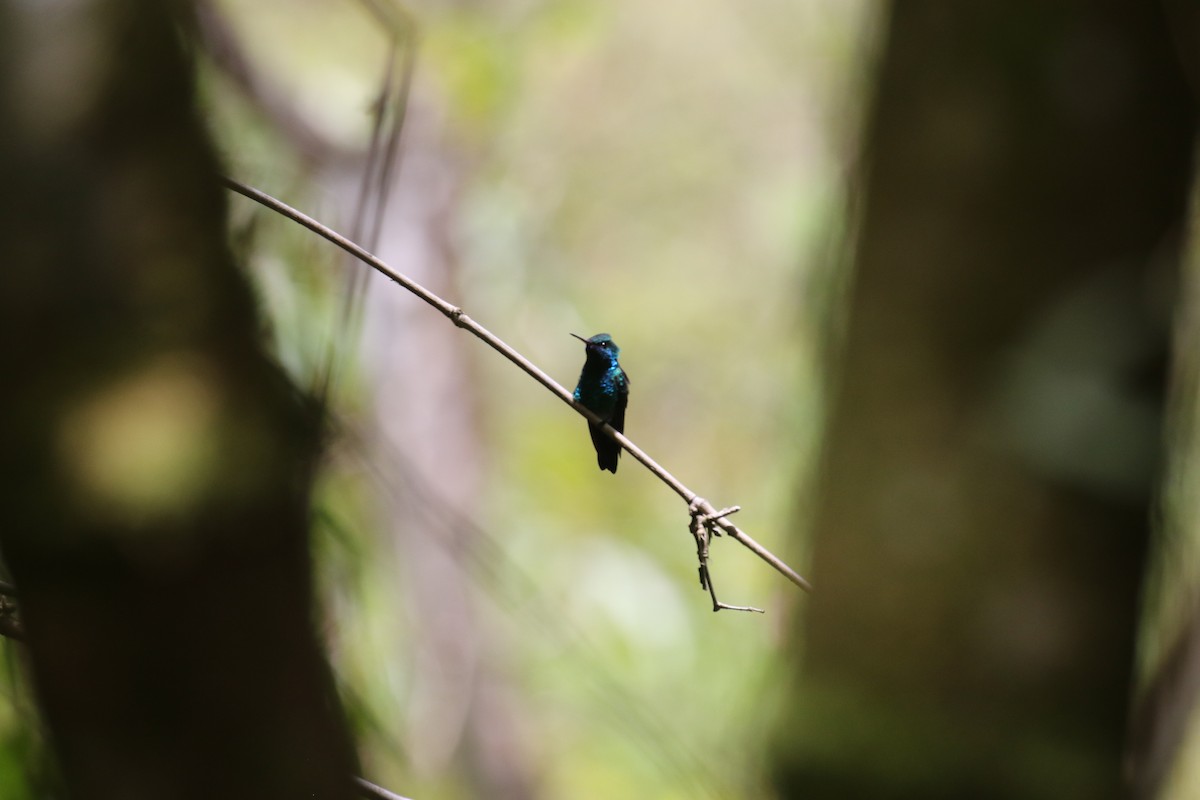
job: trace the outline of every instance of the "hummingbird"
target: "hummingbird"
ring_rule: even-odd
[[[590,410],[619,432],[623,432],[630,380],[618,363],[619,349],[608,333],[600,333],[588,338],[572,333],[571,335],[585,343],[586,359],[574,395],[575,400]],[[607,470],[615,474],[621,447],[604,433],[600,426],[589,421],[590,435],[597,454],[598,464],[601,470]]]

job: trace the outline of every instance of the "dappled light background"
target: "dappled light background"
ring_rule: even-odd
[[[679,478],[718,506],[740,503],[739,525],[803,571],[806,548],[796,497],[811,467],[821,407],[817,375],[823,319],[835,290],[849,179],[871,59],[875,4],[840,0],[656,3],[550,0],[543,2],[409,4],[393,32],[419,44],[396,173],[374,251],[393,266],[451,300],[569,388],[574,385],[584,354],[570,334],[612,333],[633,384],[626,433]],[[768,615],[714,614],[698,583],[686,512],[678,498],[627,456],[616,476],[598,471],[583,419],[417,299],[376,275],[366,278],[364,295],[347,304],[355,266],[294,225],[238,200],[233,235],[258,281],[279,357],[303,385],[318,388],[329,375],[336,432],[316,503],[328,634],[342,688],[359,730],[367,777],[406,795],[571,798],[765,796],[764,749],[781,690],[780,640],[800,592],[749,553],[724,540],[714,543],[713,572],[722,601],[766,606]],[[208,34],[245,55],[253,81],[239,79],[222,50],[205,65],[204,85],[229,171],[348,233],[363,225],[356,210],[374,104],[387,71],[389,30],[359,2],[223,0],[207,10]]]
[[[1184,2],[877,4],[863,0],[386,2],[382,0],[108,0],[42,5],[0,2],[9,69],[0,74],[0,170],[10,181],[0,252],[9,435],[2,449],[9,513],[0,529],[0,633],[9,638],[0,706],[0,795],[42,798],[57,781],[88,797],[157,781],[203,796],[210,786],[350,789],[350,740],[329,690],[336,683],[369,779],[411,798],[1192,797],[1200,768],[1200,609],[1196,567],[1195,165],[1199,13]],[[814,581],[810,596],[726,538],[713,542],[711,569],[722,601],[765,607],[767,614],[711,613],[681,500],[627,456],[618,474],[601,473],[582,418],[434,309],[292,222],[216,185],[209,129],[226,172],[327,222],[488,327],[569,389],[584,361],[577,335],[612,334],[633,383],[625,433],[716,507],[740,503],[739,525]],[[200,97],[194,98],[181,43],[195,55]]]

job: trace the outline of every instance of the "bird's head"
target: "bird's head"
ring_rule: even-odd
[[[619,355],[620,349],[609,334],[605,333],[599,333],[589,338],[585,338],[571,332],[572,336],[584,342],[587,353],[590,355],[594,354],[614,359]]]

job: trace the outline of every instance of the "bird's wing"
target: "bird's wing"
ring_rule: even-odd
[[[628,399],[630,382],[627,373],[622,372],[615,408],[609,423],[616,431],[624,433],[624,427],[625,415]]]

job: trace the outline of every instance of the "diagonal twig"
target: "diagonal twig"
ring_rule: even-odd
[[[410,799],[383,788],[360,777],[355,777],[354,782],[358,790],[359,796],[368,800],[408,800]]]
[[[601,427],[604,433],[615,441],[681,497],[688,505],[694,519],[698,515],[708,519],[705,529],[714,533],[718,530],[737,541],[803,590],[811,592],[811,584],[777,556],[729,521],[727,514],[719,511],[655,461],[630,440],[574,399],[573,395],[525,357],[486,328],[469,317],[465,312],[394,269],[359,245],[305,214],[266,193],[224,176],[221,181],[227,188],[272,210],[299,224],[354,256],[439,311],[458,327],[465,329],[505,357],[585,418]],[[711,579],[706,583],[711,589]]]

